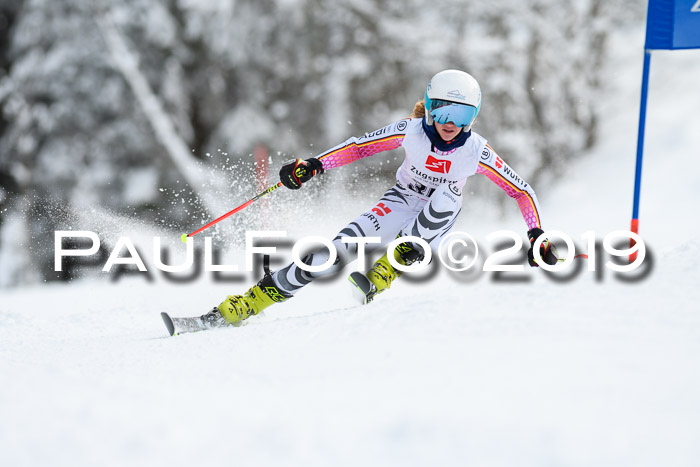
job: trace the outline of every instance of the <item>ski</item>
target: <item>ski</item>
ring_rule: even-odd
[[[161,316],[170,336],[176,336],[187,333],[192,333],[206,330],[231,326],[237,326],[240,324],[232,325],[226,322],[216,308],[206,314],[198,317],[171,317],[167,312],[162,312]],[[363,274],[359,272],[354,272],[349,275],[348,279],[354,286],[354,295],[356,299],[360,304],[365,305],[372,301],[378,292],[376,286]],[[346,307],[340,309],[349,309],[354,307]]]
[[[377,288],[365,275],[359,272],[354,272],[349,275],[348,280],[355,286],[354,291],[354,296],[361,304],[366,304],[372,301],[377,292]]]
[[[170,336],[177,336],[183,334],[227,327],[238,327],[254,324],[247,321],[234,324],[218,321],[210,321],[203,319],[206,315],[198,317],[171,317],[167,312],[162,312],[161,316],[168,331]],[[341,307],[325,311],[322,313],[331,313],[350,310],[360,307],[367,303],[365,294],[360,291],[356,292],[361,303]],[[285,318],[283,319],[289,319],[304,318],[305,316]],[[278,319],[267,322],[279,321]],[[256,325],[263,323],[257,322]],[[371,295],[372,299],[375,296]]]
[[[176,318],[170,317],[168,313],[162,311],[161,316],[168,331],[171,337],[186,333],[191,333],[215,328],[219,328],[229,326],[228,323],[213,322],[203,320],[202,317],[184,317]]]

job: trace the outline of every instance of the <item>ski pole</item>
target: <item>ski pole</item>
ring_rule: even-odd
[[[181,239],[185,244],[188,237],[192,237],[234,214],[242,210],[262,197],[270,193],[283,186],[282,181],[265,190],[246,202],[225,214],[218,218],[212,221],[195,231],[189,234],[182,234]]]

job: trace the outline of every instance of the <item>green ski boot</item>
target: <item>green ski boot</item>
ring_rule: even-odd
[[[258,314],[264,309],[275,303],[284,301],[292,297],[278,289],[270,275],[265,275],[256,285],[252,287],[243,295],[229,295],[217,308],[224,320],[229,324],[236,324],[254,315]]]
[[[390,288],[391,284],[396,278],[400,277],[402,272],[394,268],[388,261],[388,252],[380,258],[366,274],[358,272],[351,273],[348,279],[353,283],[359,292],[361,301],[365,304],[373,300],[376,295]],[[398,245],[393,252],[396,262],[405,266],[409,266],[415,262],[422,260],[424,256],[422,252],[414,248],[410,243],[406,242]]]

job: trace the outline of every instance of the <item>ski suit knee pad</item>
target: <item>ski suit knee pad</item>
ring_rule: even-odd
[[[332,242],[337,254],[335,261],[332,264],[321,271],[311,272],[307,273],[313,278],[317,278],[332,274],[340,269],[346,263],[347,255],[347,245],[342,243],[339,239]],[[330,251],[325,246],[320,249],[307,255],[300,261],[308,266],[319,266],[327,263],[330,257]]]

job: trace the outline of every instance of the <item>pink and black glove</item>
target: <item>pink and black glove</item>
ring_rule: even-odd
[[[544,239],[540,246],[540,256],[547,265],[555,265],[558,261],[556,248],[548,239]],[[530,247],[528,253],[528,261],[530,266],[535,267],[539,266],[535,260],[533,250],[535,240],[545,232],[539,228],[534,228],[527,232],[530,243]]]
[[[285,187],[295,190],[301,188],[302,184],[306,182],[316,175],[323,173],[324,171],[322,163],[317,158],[311,158],[306,160],[296,159],[285,164],[280,170],[280,180]]]

